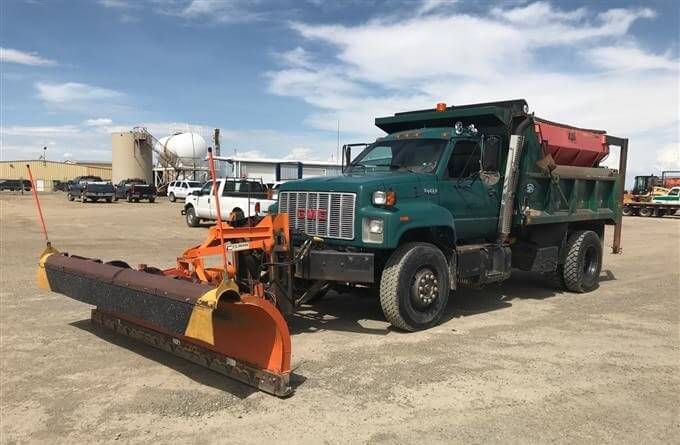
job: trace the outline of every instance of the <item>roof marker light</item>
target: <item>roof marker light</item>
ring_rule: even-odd
[[[447,103],[441,102],[436,104],[436,112],[445,112],[447,107],[446,104]]]

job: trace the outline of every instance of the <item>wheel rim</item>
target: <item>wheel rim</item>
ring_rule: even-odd
[[[414,276],[411,287],[411,300],[415,309],[422,311],[428,309],[436,300],[438,296],[438,281],[436,272],[428,267],[424,267],[419,269]]]
[[[194,215],[193,211],[189,210],[187,213],[187,218],[190,224],[194,224]]]
[[[593,246],[589,246],[586,250],[584,256],[583,267],[583,271],[584,277],[588,280],[594,279],[597,272],[599,263],[599,259],[597,249]]]

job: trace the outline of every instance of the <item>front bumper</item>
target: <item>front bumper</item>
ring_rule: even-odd
[[[330,250],[311,250],[303,260],[296,265],[295,277],[304,279],[358,283],[374,283],[374,253],[353,252],[349,252]]]

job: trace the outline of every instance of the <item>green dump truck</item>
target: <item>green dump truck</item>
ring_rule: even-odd
[[[383,311],[390,324],[408,331],[428,328],[439,322],[451,292],[460,287],[476,287],[508,279],[513,268],[545,274],[549,281],[560,289],[583,293],[597,288],[601,268],[604,225],[614,225],[614,252],[619,251],[627,140],[598,131],[573,127],[540,119],[529,113],[526,100],[514,100],[461,106],[438,104],[435,109],[404,112],[375,120],[376,126],[388,133],[371,144],[350,144],[343,148],[343,174],[336,177],[319,177],[285,183],[280,187],[277,211],[288,214],[295,244],[299,245],[311,237],[319,241],[296,266],[295,277],[299,289],[306,289],[300,302],[309,301],[333,286],[354,286],[374,289],[379,296]],[[608,153],[611,145],[621,147],[619,170],[599,166]],[[358,145],[363,149],[354,157]]]

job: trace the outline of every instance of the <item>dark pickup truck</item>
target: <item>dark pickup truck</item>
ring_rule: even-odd
[[[29,180],[7,179],[0,179],[0,190],[19,191],[30,191],[32,187],[31,188],[31,183]]]
[[[90,200],[95,203],[101,199],[110,202],[113,200],[115,192],[113,184],[109,181],[105,181],[101,178],[96,176],[77,176],[69,185],[67,191],[67,198],[70,202],[76,199],[81,199],[83,203]]]
[[[129,202],[138,202],[142,199],[146,199],[151,203],[155,202],[156,191],[155,187],[146,183],[143,179],[132,178],[120,181],[119,183],[115,185],[115,193],[114,198],[116,201],[120,199],[125,199]]]

